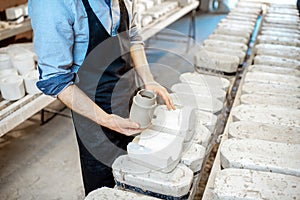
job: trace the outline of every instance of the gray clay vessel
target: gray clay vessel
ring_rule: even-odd
[[[156,99],[156,95],[153,91],[149,90],[141,89],[133,99],[133,101],[130,112],[130,117],[129,117],[132,121],[137,122],[140,126],[140,128],[146,128],[150,126],[154,111],[155,108],[157,104]]]

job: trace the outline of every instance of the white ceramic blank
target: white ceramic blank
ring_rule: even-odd
[[[0,80],[0,87],[2,96],[4,99],[12,101],[17,100],[21,98],[25,95],[25,89],[23,81],[23,78],[20,76],[13,75],[9,76]]]
[[[35,69],[35,64],[34,59],[32,55],[33,54],[26,53],[22,53],[20,54],[14,55],[12,60],[13,66],[13,67],[17,69],[20,75],[24,75],[31,71]]]
[[[9,54],[4,54],[0,53],[0,70],[4,69],[8,69],[12,67],[11,60]]]
[[[37,94],[42,92],[37,88],[36,83],[38,80],[39,74],[37,70],[35,70],[28,72],[24,77],[23,75],[25,86],[26,92],[29,94]]]

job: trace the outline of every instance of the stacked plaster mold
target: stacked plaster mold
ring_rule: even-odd
[[[254,59],[254,65],[248,67],[245,73],[230,117],[228,121],[228,128],[225,132],[219,151],[217,159],[220,163],[219,170],[212,172],[211,177],[214,181],[213,190],[205,199],[297,199],[300,195],[299,189],[300,185],[300,121],[299,98],[300,94],[299,47],[300,30],[298,13],[295,5],[268,4],[266,8],[266,12],[263,16],[261,30],[257,40],[258,44],[254,47],[256,55]],[[247,7],[258,6],[258,2],[241,1],[238,6],[247,5]]]

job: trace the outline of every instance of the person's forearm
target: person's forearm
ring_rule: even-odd
[[[109,120],[110,116],[99,107],[85,94],[75,85],[70,85],[65,89],[58,95],[58,99],[62,101],[65,105],[77,113],[95,122],[100,125],[106,125]]]
[[[154,81],[154,79],[149,67],[149,66],[144,49],[143,45],[141,44],[136,44],[132,46],[131,45],[130,51],[131,55],[134,65],[134,67],[141,79],[143,80],[144,84],[151,83],[155,82]]]

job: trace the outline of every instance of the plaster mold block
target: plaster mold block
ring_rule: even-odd
[[[183,147],[183,143],[184,139],[182,136],[179,136],[179,132],[176,134],[171,134],[160,131],[156,131],[147,129],[141,133],[136,142],[130,142],[127,146],[128,155],[131,160],[141,165],[143,165],[155,170],[162,170],[166,172],[169,172],[174,169],[179,162]]]
[[[243,94],[240,99],[241,100],[241,104],[265,104],[277,106],[286,107],[294,109],[300,109],[300,98],[296,97],[288,96],[284,95],[264,94]]]
[[[223,104],[220,100],[216,100],[215,98],[202,96],[196,96],[191,94],[185,93],[173,93],[170,95],[173,101],[176,106],[182,106],[180,107],[188,106],[202,110],[207,112],[219,114],[222,110],[224,105]]]
[[[299,88],[295,86],[283,85],[274,85],[266,83],[252,82],[247,82],[249,83],[244,83],[242,86],[242,94],[276,94],[280,95],[284,94],[284,95],[297,97],[300,96],[300,90]]]
[[[225,169],[218,172],[216,176],[213,194],[214,194],[214,200],[230,200],[234,199],[236,200],[273,199],[297,199],[300,195],[300,178],[293,176],[281,174],[243,169]]]
[[[245,59],[246,53],[244,51],[240,50],[234,50],[228,51],[228,49],[227,48],[217,47],[203,47],[206,52],[205,56],[210,54],[208,53],[220,53],[224,55],[228,55],[230,59],[231,56],[237,56],[239,59],[239,64],[243,64],[243,63]],[[216,39],[214,40],[220,40],[218,39],[214,38]]]
[[[229,138],[246,139],[256,139],[276,142],[292,144],[300,144],[300,128],[296,127],[281,126],[270,124],[266,124],[257,122],[253,122],[239,121],[240,122],[235,122],[230,124],[229,131]]]
[[[279,31],[273,31],[265,30],[260,32],[262,33],[260,34],[264,35],[273,36],[282,37],[286,37],[300,39],[300,35],[296,33],[283,32]]]
[[[259,44],[255,46],[256,54],[259,55],[263,55],[276,56],[284,58],[288,58],[300,61],[299,54],[300,56],[300,48],[292,46],[279,45],[265,44]]]
[[[286,37],[275,36],[261,35],[259,36],[258,37],[258,43],[263,44],[276,44],[290,46],[294,46],[299,47],[300,45],[300,40],[298,39]]]
[[[248,48],[247,45],[240,43],[235,43],[223,41],[208,39],[204,41],[203,45],[206,46],[214,47],[219,46],[223,47],[228,48],[228,51],[230,51],[230,49],[238,49],[244,51],[244,52],[247,51]]]
[[[271,84],[288,85],[298,87],[300,86],[300,78],[298,77],[286,75],[269,73],[265,72],[248,72],[245,77],[245,82],[258,82]]]
[[[221,165],[225,168],[240,168],[284,174],[297,176],[300,177],[300,144],[289,144],[266,141],[262,140],[248,139],[243,139],[239,140],[235,139],[229,139],[223,141],[221,145],[220,150]]]
[[[0,70],[8,69],[12,68],[12,65],[11,60],[9,54],[0,53]]]
[[[199,173],[202,167],[202,164],[205,157],[206,149],[206,148],[198,144],[192,143],[191,142],[184,151],[181,158],[181,163],[185,165],[191,169],[194,173]]]
[[[29,72],[35,69],[35,65],[33,55],[29,53],[21,53],[14,56],[13,57],[12,61],[13,67],[17,69],[20,75],[25,75]]]
[[[202,86],[206,86],[219,88],[224,90],[227,91],[230,85],[230,83],[227,79],[220,77],[201,74],[195,72],[193,73],[188,72],[186,73],[181,74],[179,78],[181,82],[186,83],[198,85]]]
[[[231,19],[225,18],[223,19],[222,20],[221,18],[220,23],[227,23],[231,24],[229,23],[242,24],[247,24],[252,26],[253,28],[255,25],[255,21],[257,20],[253,21],[244,21],[246,20],[241,21],[240,19]]]
[[[250,65],[252,66],[248,66],[247,69],[250,72],[265,72],[269,73],[278,74],[286,75],[300,77],[300,71],[296,69],[283,67],[277,66],[259,65]]]
[[[246,38],[237,36],[226,35],[220,34],[213,34],[208,37],[210,39],[217,40],[228,41],[233,42],[242,43],[247,45],[249,41]]]
[[[265,22],[279,24],[297,24],[299,23],[299,19],[293,18],[285,18],[281,16],[282,17],[272,17],[266,16],[264,19]]]
[[[160,200],[156,198],[135,193],[123,190],[115,189],[104,187],[101,188],[96,190],[95,190],[89,193],[87,197],[83,200],[137,200],[135,199],[144,200]]]
[[[266,105],[259,104],[255,105],[241,105],[237,106],[232,109],[233,121],[248,121],[257,122],[268,123],[276,125],[292,126],[296,127],[300,127],[300,110],[275,106],[271,105]]]
[[[157,131],[161,131],[167,133],[176,135],[176,134],[181,137],[186,141],[190,141],[192,138],[194,134],[195,128],[195,109],[191,107],[177,107],[176,110],[168,110],[166,106],[162,105],[164,106],[159,106],[155,109],[154,116],[150,129]]]
[[[115,180],[120,184],[125,184],[133,187],[142,189],[144,191],[150,191],[159,194],[175,197],[181,197],[187,195],[191,187],[193,179],[193,173],[191,169],[182,164],[178,164],[174,170],[169,173],[165,173],[149,169],[149,168],[139,165],[131,161],[127,155],[121,156],[115,160],[112,167]]]
[[[226,92],[223,90],[219,88],[207,86],[203,86],[194,84],[180,83],[176,83],[178,84],[174,84],[171,88],[172,91],[176,93],[182,93],[195,96],[203,97],[207,97],[215,99],[218,99],[222,101],[224,100],[226,96]]]
[[[206,147],[207,147],[210,141],[213,134],[212,133],[207,127],[202,124],[199,123],[202,123],[198,121],[198,123],[196,124],[194,137],[192,138],[192,142],[203,146]]]
[[[217,116],[211,113],[199,110],[196,110],[195,112],[196,116],[196,129],[198,128],[197,126],[199,125],[203,125],[208,128],[211,133],[212,133],[216,130],[215,129],[217,122]]]
[[[254,63],[254,64],[263,65],[276,66],[287,67],[291,68],[298,69],[300,68],[300,61],[293,59],[282,58],[282,57],[271,56],[257,55],[259,56],[255,56]]]
[[[262,31],[266,31],[283,32],[289,33],[300,34],[300,31],[299,26],[295,25],[285,24],[270,24],[264,23],[262,29]]]
[[[221,71],[229,73],[234,73],[238,70],[237,69],[240,62],[240,58],[234,55],[231,55],[220,53],[211,52],[207,51],[200,51],[199,53],[195,55],[196,65],[196,66],[209,69]]]

